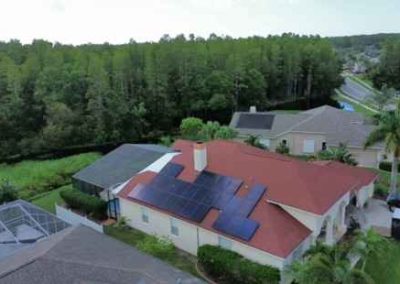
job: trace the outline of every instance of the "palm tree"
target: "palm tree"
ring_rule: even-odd
[[[347,255],[347,250],[341,247],[337,246],[335,247],[316,250],[312,255],[308,255],[303,261],[297,261],[292,264],[288,271],[289,276],[291,276],[295,282],[300,284],[335,283],[339,284],[370,283],[374,283],[371,277],[366,273],[358,268],[352,267]]]
[[[387,104],[392,101],[395,95],[395,90],[391,88],[388,88],[386,84],[385,83],[382,87],[380,92],[373,92],[373,96],[371,98],[373,102],[377,107],[380,113],[383,109],[384,109]]]
[[[360,257],[361,266],[361,270],[364,271],[367,263],[368,259],[372,257],[375,258],[379,258],[384,257],[383,254],[387,253],[389,242],[388,240],[384,238],[375,231],[373,229],[369,229],[369,230],[365,232],[361,231],[357,232],[354,244],[351,250],[353,253],[358,254],[361,258]]]
[[[391,171],[390,190],[390,194],[387,201],[391,200],[396,199],[396,195],[400,195],[397,190],[397,186],[398,166],[400,154],[400,101],[395,111],[385,111],[380,114],[378,127],[371,132],[364,144],[364,148],[367,148],[379,142],[384,142],[385,146],[385,150],[389,153],[393,153],[393,159]]]
[[[326,150],[320,151],[318,154],[318,158],[322,160],[332,160],[336,161],[350,165],[357,165],[357,162],[347,148],[347,145],[343,143],[340,143],[338,148],[330,148]]]

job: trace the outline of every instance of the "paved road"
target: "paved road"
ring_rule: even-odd
[[[345,83],[342,85],[341,90],[343,92],[350,97],[354,99],[362,102],[367,100],[369,97],[373,96],[373,92],[367,88],[350,79],[346,77],[345,79]]]

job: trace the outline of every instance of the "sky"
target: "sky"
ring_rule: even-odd
[[[0,0],[0,41],[7,41],[11,39],[18,39],[24,43],[29,43],[34,39],[41,39],[68,44],[99,43],[125,43],[132,39],[138,42],[149,41],[158,41],[164,33],[173,36],[192,33],[206,38],[211,33],[236,37],[244,37],[256,35],[263,36],[288,32],[300,34],[318,34],[325,36],[400,32],[400,0],[204,0]]]

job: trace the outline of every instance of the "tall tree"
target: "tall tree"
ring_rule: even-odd
[[[395,198],[400,192],[397,187],[398,167],[399,160],[400,154],[400,101],[396,110],[392,111],[385,111],[380,113],[378,127],[372,131],[365,142],[364,148],[369,147],[379,142],[383,142],[385,145],[385,149],[388,153],[392,153],[393,157],[391,173],[390,190],[390,194],[388,200]]]

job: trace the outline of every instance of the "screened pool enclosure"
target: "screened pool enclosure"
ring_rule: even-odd
[[[27,202],[21,200],[17,200],[0,206],[0,259],[5,256],[20,248],[46,238],[68,227],[70,225],[55,216]]]

